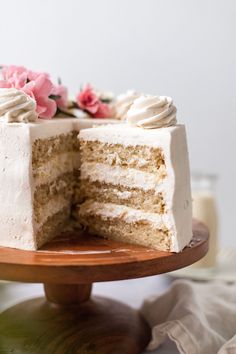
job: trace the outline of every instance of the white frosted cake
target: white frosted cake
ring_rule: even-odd
[[[0,183],[1,187],[0,200],[1,211],[0,216],[0,246],[11,247],[28,250],[35,250],[60,233],[71,221],[72,211],[76,209],[78,222],[92,233],[99,236],[124,242],[135,243],[161,250],[179,252],[190,242],[192,236],[191,225],[191,198],[188,156],[185,129],[183,125],[176,125],[176,109],[169,97],[133,95],[134,103],[129,103],[128,109],[126,100],[119,102],[119,108],[124,101],[126,113],[126,123],[109,125],[104,124],[117,122],[117,120],[64,118],[47,120],[37,119],[34,100],[21,91],[8,89],[0,92]],[[91,128],[95,124],[102,127]]]

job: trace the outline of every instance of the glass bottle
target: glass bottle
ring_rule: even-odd
[[[206,256],[199,261],[193,265],[193,267],[204,268],[214,267],[217,263],[218,243],[218,217],[216,199],[216,188],[217,176],[208,174],[194,173],[192,176],[192,186],[193,208],[193,217],[201,221],[206,224],[209,230],[210,235],[209,246],[209,250]]]

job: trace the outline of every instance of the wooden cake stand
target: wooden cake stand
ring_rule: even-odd
[[[169,272],[192,264],[204,256],[208,248],[208,232],[204,225],[196,221],[193,224],[193,240],[191,245],[178,254],[162,252],[143,247],[110,241],[94,237],[86,234],[70,233],[63,234],[36,252],[18,250],[6,248],[0,248],[0,279],[6,280],[37,283],[44,283],[46,298],[38,298],[26,301],[8,309],[0,315],[0,353],[35,354],[93,354],[137,354],[142,352],[150,340],[151,331],[138,312],[126,305],[113,300],[100,297],[90,297],[93,282],[110,281],[143,277]]]

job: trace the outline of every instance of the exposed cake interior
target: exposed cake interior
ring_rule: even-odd
[[[105,143],[97,141],[86,141],[81,138],[81,184],[79,193],[84,201],[79,209],[79,218],[82,223],[87,226],[92,233],[115,240],[131,243],[135,243],[148,246],[162,250],[170,250],[170,235],[167,227],[159,215],[164,213],[166,207],[163,192],[156,188],[163,181],[166,176],[166,170],[164,157],[162,149],[139,145],[133,146],[122,146],[121,144]]]
[[[66,134],[60,134],[54,137],[50,137],[46,139],[36,139],[33,144],[32,149],[32,173],[34,181],[34,196],[33,201],[37,247],[39,247],[59,233],[68,222],[70,218],[76,181],[76,176],[78,173],[80,163],[79,156],[79,143],[77,138],[78,132],[73,131]]]
[[[80,207],[79,214],[81,222],[86,226],[87,226],[91,233],[110,239],[123,242],[143,245],[146,246],[165,251],[169,251],[171,246],[171,241],[168,229],[162,221],[155,213],[144,212],[138,209],[127,207],[121,200],[118,204],[102,202],[102,198],[100,203],[91,199],[84,202]]]
[[[165,251],[180,251],[191,237],[190,221],[191,217],[191,207],[184,208],[184,203],[190,205],[190,190],[188,186],[189,177],[185,131],[183,126],[152,131],[142,131],[138,128],[122,126],[114,128],[110,126],[81,131],[79,136],[81,161],[80,174],[80,185],[76,192],[80,199],[80,205],[78,209],[78,218],[82,224],[88,228],[90,232],[99,236],[130,243],[135,243]],[[179,211],[186,220],[186,228],[183,221],[179,216]],[[184,176],[181,181],[181,173]]]
[[[78,221],[92,232],[98,235],[112,239],[149,246],[163,250],[170,250],[171,236],[167,226],[160,215],[164,215],[166,211],[165,196],[163,190],[158,188],[166,177],[165,157],[161,148],[157,148],[145,146],[123,146],[119,144],[110,144],[97,141],[78,141],[76,130],[69,133],[43,139],[35,139],[32,148],[32,171],[34,182],[34,216],[37,247],[40,247],[63,229],[70,220],[72,208],[75,203],[80,204]]]

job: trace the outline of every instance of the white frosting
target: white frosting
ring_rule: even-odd
[[[133,223],[139,221],[147,221],[155,228],[160,229],[164,227],[164,226],[168,227],[168,222],[169,222],[168,218],[165,214],[161,214],[144,212],[142,210],[138,210],[133,208],[121,205],[110,203],[100,203],[93,200],[88,200],[80,206],[79,213],[81,216],[89,214],[98,215],[102,217],[105,220],[109,218],[118,218],[128,223]]]
[[[127,121],[130,125],[148,129],[158,128],[171,126],[177,124],[176,115],[177,109],[173,104],[172,98],[165,96],[159,96],[143,95],[136,99],[128,111],[126,116]]]
[[[81,179],[88,179],[91,181],[96,181],[103,182],[115,185],[120,185],[125,186],[131,188],[139,188],[145,191],[152,190],[160,191],[158,187],[160,183],[160,179],[158,177],[155,173],[150,173],[129,168],[128,169],[117,166],[110,166],[106,164],[90,162],[86,162],[81,164]]]
[[[25,122],[23,123],[31,122],[35,122],[39,116],[36,112],[36,103],[34,99],[33,99],[22,91],[18,90],[14,88],[0,88],[0,120],[10,123],[15,122]]]
[[[92,129],[85,129],[81,131],[79,135],[79,139],[83,140],[92,141],[98,141],[103,143],[112,144],[120,144],[126,147],[131,146],[142,146],[142,145],[150,147],[161,148],[169,143],[170,137],[174,133],[179,130],[184,129],[184,125],[176,125],[176,126],[157,129],[144,130],[137,127],[129,127],[125,124],[119,124],[114,127],[110,125],[103,126]]]
[[[119,198],[125,200],[127,200],[132,197],[132,192],[128,191],[124,191],[122,192],[118,190],[114,190],[114,192],[118,197]]]
[[[30,123],[26,125],[30,125],[31,137],[33,141],[40,137],[40,139],[45,139],[61,134],[66,134],[72,131],[79,131],[83,129],[94,127],[102,125],[107,124],[111,125],[119,123],[119,121],[112,119],[107,119],[77,118],[65,118],[54,118],[50,120],[46,120],[40,119],[35,123]],[[19,126],[21,123],[16,124]]]
[[[125,120],[126,116],[127,113],[134,101],[136,99],[141,95],[131,89],[124,94],[117,96],[117,99],[115,104],[116,118],[121,120]]]

